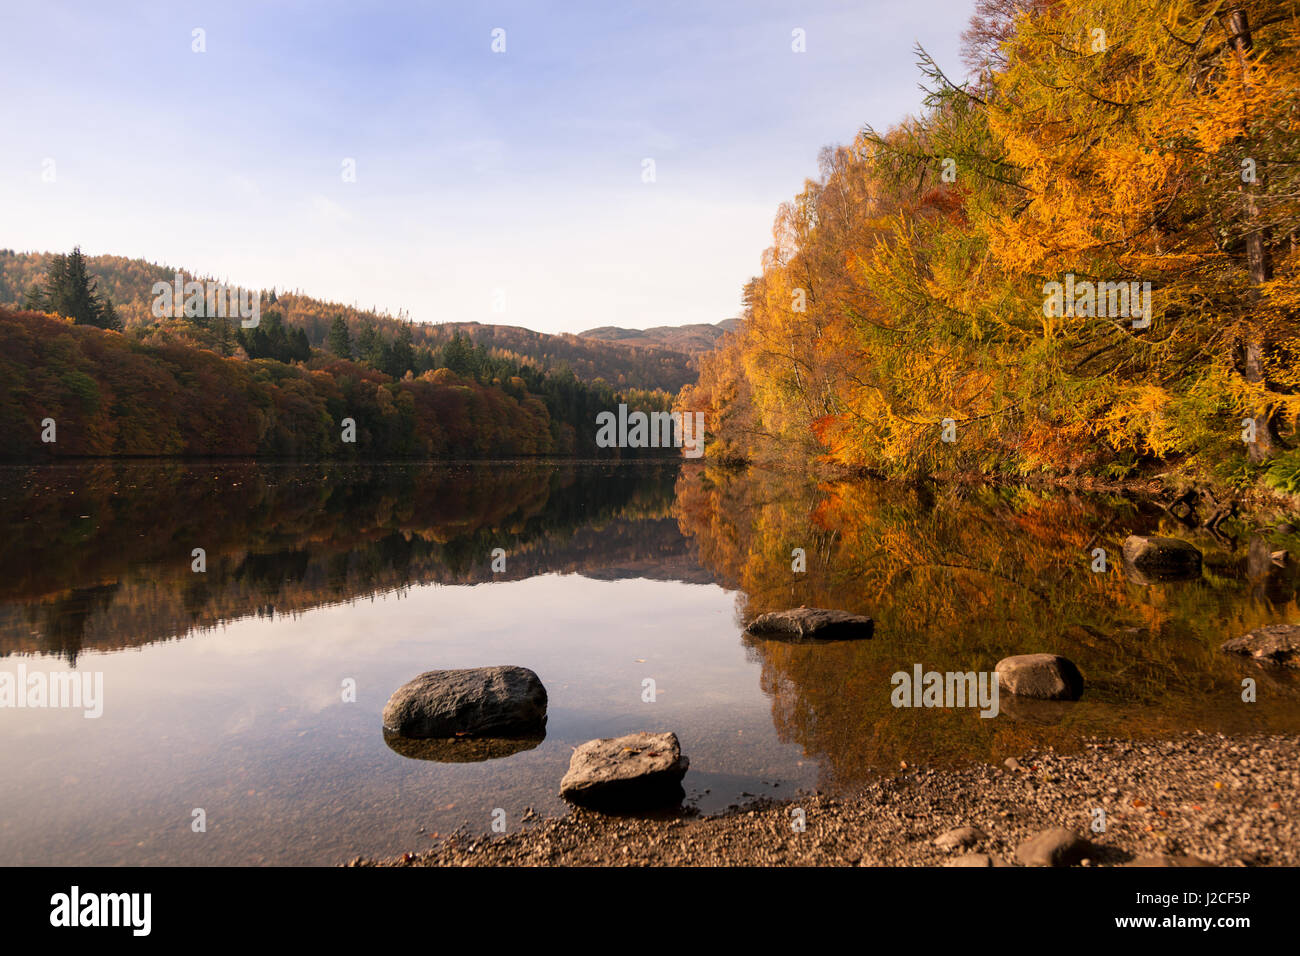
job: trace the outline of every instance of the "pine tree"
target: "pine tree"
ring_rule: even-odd
[[[381,366],[382,362],[383,340],[373,322],[366,320],[363,324],[357,340],[357,358],[377,368]]]
[[[36,286],[28,293],[26,304],[28,308],[60,315],[71,318],[75,324],[86,325],[117,331],[122,331],[122,323],[108,297],[97,291],[97,280],[90,276],[85,258],[78,246],[71,253],[54,257],[44,283]]]
[[[350,360],[353,358],[353,345],[348,327],[342,315],[335,315],[328,336],[328,347],[331,352],[338,357]]]
[[[409,323],[403,325],[399,330],[392,344],[391,357],[391,367],[385,370],[395,378],[400,378],[409,370],[413,368],[415,361],[415,356],[412,341],[412,333]]]
[[[441,360],[444,367],[459,375],[469,375],[473,369],[473,354],[472,347],[467,338],[458,330],[453,333],[452,338],[443,346]]]
[[[229,323],[226,319],[217,319],[215,327],[215,340],[216,350],[218,354],[224,357],[229,356],[232,351],[232,342],[231,327]]]

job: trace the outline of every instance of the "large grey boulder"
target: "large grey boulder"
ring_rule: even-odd
[[[1201,552],[1188,542],[1171,537],[1130,535],[1123,543],[1123,559],[1129,568],[1137,571],[1139,580],[1143,583],[1156,580],[1199,577],[1203,563]]]
[[[569,767],[560,784],[560,795],[571,802],[584,806],[601,809],[640,809],[677,804],[685,794],[680,784],[690,763],[681,752],[679,741],[674,733],[649,733],[641,732],[614,738],[606,738],[589,741],[575,749]]]
[[[1249,656],[1258,662],[1300,669],[1300,624],[1278,624],[1258,628],[1240,637],[1230,639],[1221,645],[1221,651]]]
[[[385,706],[382,717],[384,728],[403,737],[426,738],[448,738],[463,734],[498,737],[534,736],[545,730],[547,694],[538,676],[530,669],[514,666],[492,667],[431,671],[420,675],[395,691]]]
[[[874,623],[871,618],[839,610],[802,608],[766,613],[754,619],[746,628],[746,633],[761,638],[797,641],[865,639],[873,636]]]
[[[1011,656],[1001,660],[994,666],[999,679],[999,689],[1018,696],[1049,700],[1077,700],[1082,694],[1084,683],[1083,678],[1076,665],[1062,656],[1044,653]]]
[[[1053,828],[1042,831],[1019,845],[1015,854],[1017,861],[1026,866],[1069,867],[1092,853],[1092,845],[1072,831],[1064,828]]]

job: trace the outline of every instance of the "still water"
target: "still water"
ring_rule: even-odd
[[[1012,490],[929,491],[863,482],[818,485],[761,473],[723,474],[697,465],[510,462],[479,465],[296,465],[124,463],[0,469],[0,671],[102,675],[102,716],[87,719],[79,709],[0,708],[0,864],[326,864],[417,849],[457,829],[487,833],[498,809],[513,830],[529,808],[545,816],[568,812],[555,793],[575,745],[635,730],[675,730],[690,761],[686,805],[708,814],[757,796],[789,797],[802,788],[848,789],[907,763],[1000,759],[1035,744],[1071,748],[1090,735],[1146,736],[1174,732],[1300,731],[1300,684],[1293,673],[1266,671],[1219,653],[1218,643],[1260,624],[1298,619],[1295,538],[1245,526],[1222,538],[1203,538],[1142,501]],[[386,745],[378,718],[391,691],[426,669],[521,664],[538,673],[549,693],[547,736],[536,748],[480,762],[445,763],[402,756]],[[1077,662],[1089,683],[1083,701],[1066,705],[1003,700],[999,717],[982,720],[974,709],[899,710],[889,704],[896,670],[986,670],[1008,653],[1061,652]],[[750,640],[741,631],[755,613],[798,605],[841,607],[876,617],[875,640],[814,646]],[[1126,578],[1117,551],[1124,534],[1159,530],[1191,538],[1207,555],[1200,580],[1147,585]],[[1106,573],[1091,571],[1091,550],[1101,545],[1115,558]],[[1241,701],[1242,678],[1257,680],[1258,701]],[[1278,567],[1267,555],[1290,547],[1293,562]],[[505,550],[505,571],[492,570],[493,549]],[[806,554],[806,571],[792,571],[794,548]]]

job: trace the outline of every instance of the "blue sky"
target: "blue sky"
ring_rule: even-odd
[[[849,140],[864,123],[884,129],[920,107],[913,47],[919,40],[953,76],[961,72],[957,49],[973,0],[797,2],[242,3],[14,3],[4,12],[0,43],[7,88],[0,102],[0,247],[142,257],[255,287],[295,288],[322,298],[410,313],[416,321],[491,321],[556,333],[610,324],[632,327],[717,321],[738,314],[741,284],[758,270],[777,206],[814,175],[820,147]],[[794,29],[806,31],[806,53],[791,51]],[[505,53],[491,51],[495,28],[505,29]],[[206,53],[192,52],[195,28],[205,30]],[[355,159],[356,182],[344,182],[343,163]],[[655,182],[642,182],[645,159],[654,160]],[[53,159],[54,182],[42,180]]]

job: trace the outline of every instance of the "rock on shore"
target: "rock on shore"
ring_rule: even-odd
[[[1121,865],[1128,867],[1165,868],[1184,868],[1213,867],[1213,864],[1194,856],[1183,854],[1173,854],[1159,853],[1142,855],[1129,862]]]
[[[1019,845],[1016,851],[1016,860],[1024,866],[1040,866],[1063,867],[1070,866],[1087,857],[1091,851],[1091,845],[1085,840],[1069,829],[1058,827],[1042,831]]]
[[[1001,660],[994,666],[999,678],[999,687],[1014,695],[1047,700],[1077,700],[1082,694],[1084,683],[1083,678],[1076,665],[1068,659],[1058,655],[1043,653],[1010,656]]]
[[[839,610],[802,608],[766,613],[754,619],[746,628],[746,633],[756,637],[797,641],[867,639],[873,636],[874,623],[872,618]]]
[[[680,784],[690,762],[681,752],[679,741],[674,733],[637,733],[614,738],[592,740],[576,748],[560,786],[560,795],[573,803],[599,809],[640,809],[678,804],[685,794]]]
[[[543,732],[546,720],[547,694],[538,676],[526,667],[496,666],[479,668],[429,671],[418,676],[394,692],[384,708],[382,720],[385,729],[404,737],[423,738],[448,738],[461,734],[498,737],[533,736]]]
[[[1080,752],[1018,751],[1013,765],[974,763],[958,768],[916,768],[874,781],[850,795],[801,794],[792,801],[760,801],[723,815],[701,817],[687,812],[669,817],[635,818],[576,810],[500,834],[472,833],[453,837],[391,860],[394,866],[607,865],[993,866],[1016,865],[1016,850],[1046,829],[1082,825],[1098,806],[1106,811],[1106,831],[1090,835],[1088,866],[1194,866],[1201,860],[1216,866],[1300,866],[1300,739],[1293,735],[1220,736],[1189,733],[1165,741],[1110,741],[1090,743]],[[934,839],[956,825],[977,827],[988,836],[973,852],[935,846]],[[806,820],[806,829],[791,827],[792,811],[797,808]]]
[[[987,834],[975,827],[966,826],[957,828],[947,831],[933,840],[935,846],[943,849],[966,848],[974,845],[987,839]]]

